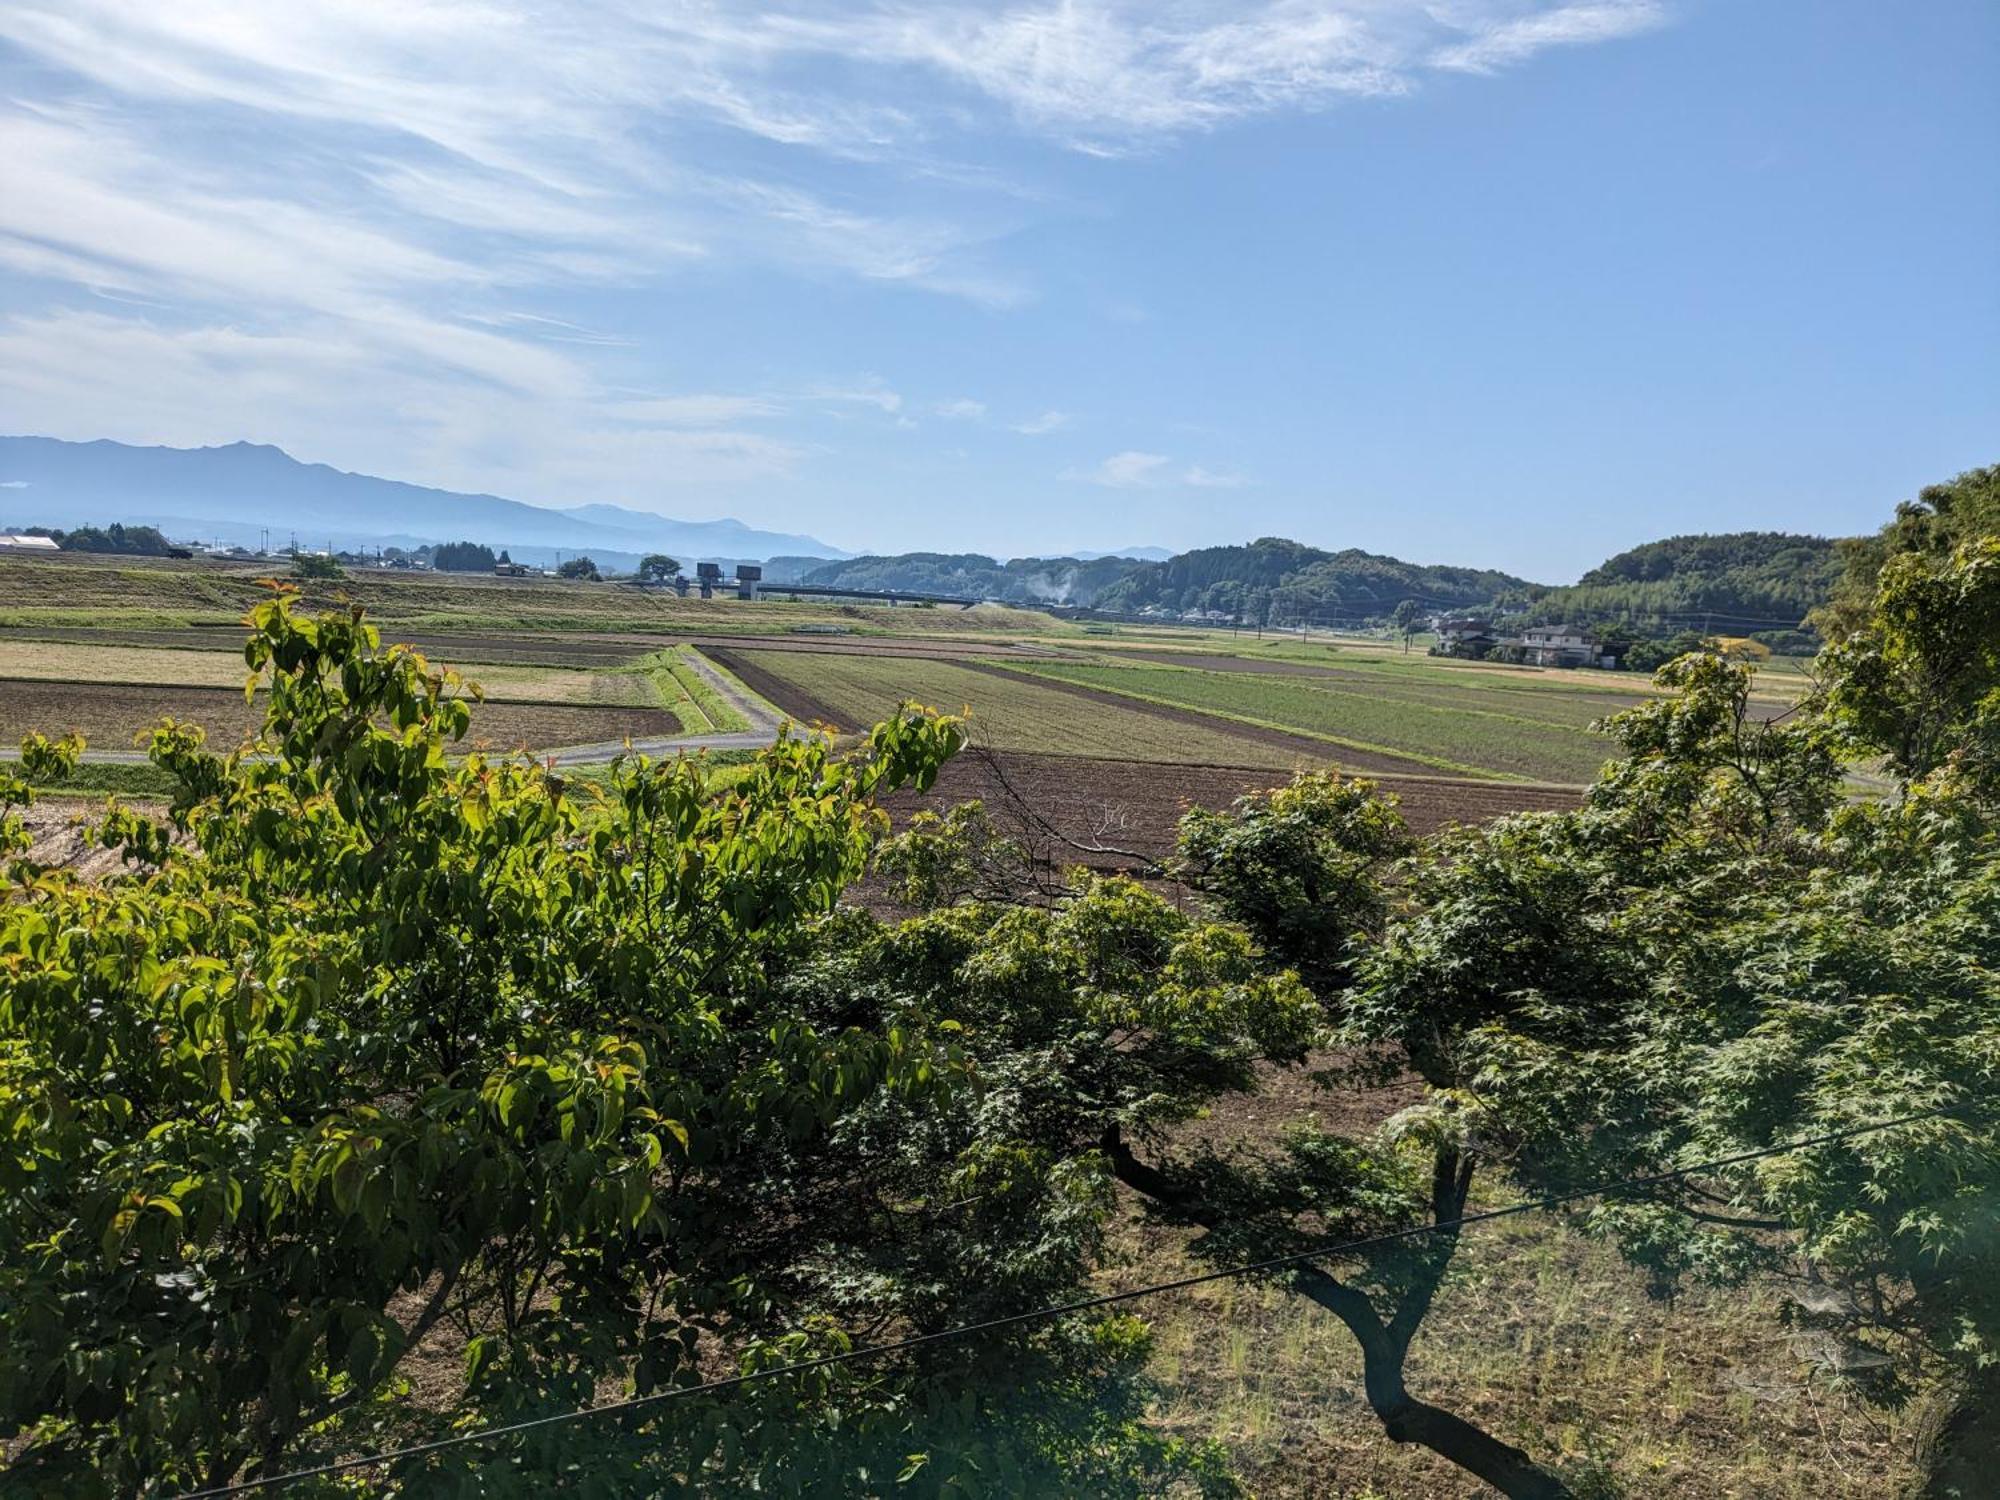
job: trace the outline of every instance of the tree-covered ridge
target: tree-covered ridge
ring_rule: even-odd
[[[804,571],[795,581],[815,585],[960,595],[1023,604],[1062,603],[1089,605],[1099,597],[1103,589],[1140,565],[1129,559],[1024,558],[1003,562],[981,554],[947,554],[922,552],[888,556],[873,555],[824,563]]]
[[[1401,599],[1416,598],[1437,609],[1484,605],[1504,593],[1532,587],[1525,580],[1493,570],[1418,565],[1353,549],[1334,553],[1285,539],[1265,538],[1249,544],[1195,549],[1160,563],[1113,556],[1092,559],[1024,558],[1003,562],[981,554],[914,553],[826,562],[804,569],[780,568],[785,580],[818,585],[963,595],[1023,604],[1068,604],[1114,612],[1220,613],[1245,620],[1279,617],[1357,620],[1387,616]]]
[[[1439,609],[1485,605],[1503,592],[1528,588],[1528,581],[1494,570],[1414,564],[1356,549],[1330,552],[1286,539],[1265,537],[1246,545],[1198,549],[1132,571],[1098,597],[1099,608],[1122,611],[1217,612],[1249,620],[1319,618],[1350,620],[1388,616],[1403,598],[1416,598]]]
[[[1586,573],[1575,585],[1549,590],[1533,597],[1529,612],[1537,620],[1619,621],[1672,628],[1710,618],[1716,630],[1737,634],[1795,628],[1830,598],[1843,566],[1839,541],[1821,537],[1772,532],[1677,536],[1639,546],[1619,554]]]
[[[912,553],[789,566],[811,560],[776,559],[766,578],[811,584],[962,595],[1025,604],[1071,604],[1116,613],[1217,615],[1247,622],[1355,623],[1390,620],[1406,600],[1425,613],[1494,608],[1531,621],[1621,622],[1666,637],[1689,625],[1730,633],[1792,629],[1828,600],[1843,566],[1838,543],[1824,538],[1763,532],[1673,537],[1632,549],[1591,570],[1574,586],[1550,588],[1495,569],[1419,564],[1356,549],[1331,551],[1280,538],[1190,550],[1159,563],[1112,557],[1090,560],[1029,558],[1003,562],[981,554]]]

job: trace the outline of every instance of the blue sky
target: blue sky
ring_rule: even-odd
[[[1837,533],[1869,528],[1922,482],[2000,458],[2000,12],[1986,0],[1155,0],[1151,3],[681,5],[510,0],[289,0],[284,4],[0,0],[0,430],[188,445],[248,438],[346,468],[561,505],[602,501],[813,533],[848,548],[1025,551],[1216,543],[1272,534],[1565,580],[1621,547],[1672,532],[1766,527]]]

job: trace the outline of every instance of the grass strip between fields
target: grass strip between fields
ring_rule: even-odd
[[[688,657],[695,648],[682,645],[659,654],[658,663],[678,686],[694,713],[682,716],[683,728],[691,733],[713,732],[726,733],[745,731],[750,727],[747,718],[689,663]],[[704,658],[709,666],[749,695],[750,690],[718,664]],[[689,722],[697,715],[700,722]]]
[[[1361,753],[1376,754],[1416,763],[1470,779],[1522,783],[1530,778],[1455,761],[1422,752],[1342,737],[1275,721],[1204,706],[1194,706],[1167,697],[1152,695],[1121,687],[1075,682],[1055,671],[1041,671],[1035,667],[983,658],[981,664],[1015,675],[1099,691],[1138,702],[1318,741]],[[1164,668],[1160,670],[1193,672],[1197,669]]]
[[[149,763],[84,762],[74,767],[70,774],[60,779],[28,778],[29,784],[41,798],[52,798],[112,795],[155,797],[170,795],[178,789],[178,783],[170,772]],[[10,771],[18,772],[20,763],[10,756],[0,760]]]

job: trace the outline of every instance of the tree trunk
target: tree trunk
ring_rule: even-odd
[[[1307,1266],[1299,1274],[1298,1289],[1340,1318],[1360,1344],[1364,1361],[1364,1390],[1368,1401],[1391,1441],[1422,1445],[1489,1484],[1511,1500],[1573,1500],[1572,1492],[1557,1474],[1535,1462],[1526,1452],[1503,1442],[1461,1417],[1410,1395],[1403,1375],[1409,1342],[1379,1317],[1369,1296],[1314,1266]]]
[[[1990,1368],[1963,1384],[1924,1447],[1921,1478],[1916,1491],[1918,1500],[1971,1500],[1993,1494],[2000,1479],[2000,1368]]]
[[[1293,1288],[1338,1316],[1362,1348],[1366,1398],[1392,1442],[1422,1445],[1514,1500],[1574,1500],[1573,1493],[1555,1473],[1536,1463],[1527,1453],[1497,1439],[1469,1421],[1410,1395],[1403,1376],[1408,1348],[1436,1292],[1455,1247],[1456,1231],[1451,1229],[1421,1250],[1426,1268],[1391,1319],[1383,1320],[1369,1295],[1312,1264],[1300,1263]],[[1130,1188],[1210,1228],[1218,1216],[1182,1190],[1170,1175],[1136,1157],[1115,1125],[1106,1129],[1101,1143],[1117,1177]],[[1435,1162],[1432,1211],[1436,1222],[1453,1223],[1461,1216],[1472,1178],[1472,1162],[1447,1148]]]

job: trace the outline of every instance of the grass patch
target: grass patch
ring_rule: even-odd
[[[86,762],[75,767],[72,773],[56,781],[30,777],[28,782],[43,797],[122,795],[136,797],[157,797],[170,795],[178,785],[168,772],[148,763],[136,764]],[[10,760],[10,770],[19,764]]]
[[[682,718],[689,733],[729,733],[749,729],[748,719],[689,662],[695,648],[682,646],[662,653],[657,659],[692,711]],[[717,663],[709,661],[708,665],[734,683],[736,679]],[[750,690],[736,683],[747,696]]]

